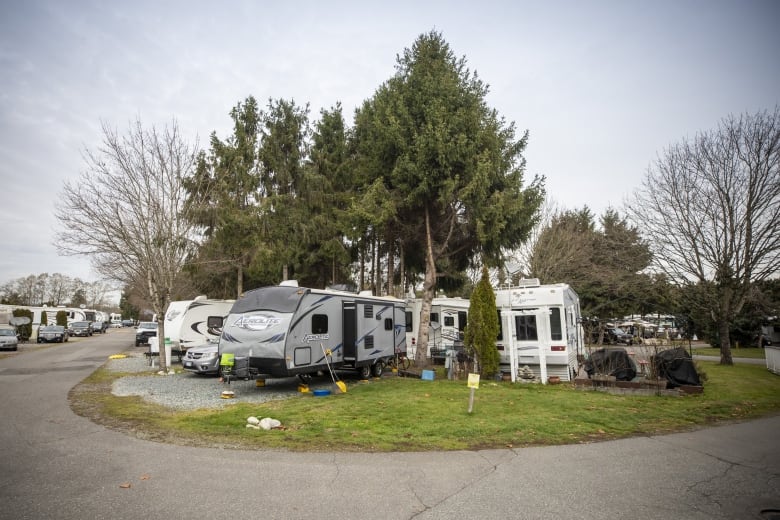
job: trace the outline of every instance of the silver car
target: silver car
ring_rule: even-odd
[[[183,369],[190,372],[206,375],[215,375],[219,374],[219,361],[218,344],[213,343],[187,349],[186,353],[182,360]]]
[[[12,350],[14,351],[18,350],[18,339],[15,330],[11,328],[2,327],[0,330],[0,349],[5,350]]]

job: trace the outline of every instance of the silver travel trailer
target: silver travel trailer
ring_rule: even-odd
[[[337,369],[354,368],[364,377],[381,375],[385,364],[397,354],[406,352],[404,301],[398,299],[328,290],[304,288],[291,285],[278,285],[249,290],[235,302],[224,324],[219,343],[219,355],[232,354],[235,358],[234,372],[238,377],[262,375],[273,377],[287,377],[296,375],[304,380],[312,374],[328,370],[328,365]],[[245,363],[247,372],[239,375],[238,371]]]
[[[546,384],[548,376],[558,376],[561,381],[570,381],[575,377],[578,365],[578,356],[584,356],[584,339],[578,294],[566,283],[541,285],[538,279],[521,280],[518,286],[496,291],[496,303],[500,316],[500,334],[497,345],[500,355],[500,369],[509,371],[512,381],[516,380],[518,367],[527,366]]]

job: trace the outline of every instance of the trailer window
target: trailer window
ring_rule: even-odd
[[[454,317],[452,316],[445,316],[444,319],[444,325],[447,326],[453,327],[454,325]]]
[[[430,315],[430,322],[434,322],[439,323],[439,315],[440,314],[431,312]]]
[[[563,338],[562,332],[561,313],[560,308],[554,307],[550,309],[550,322],[551,340],[562,340]]]
[[[312,334],[323,334],[328,332],[328,316],[323,314],[313,314],[311,321],[311,326]]]
[[[410,311],[406,311],[405,314],[405,318],[406,332],[413,332],[413,313]]]
[[[392,318],[385,318],[384,323],[384,329],[388,331],[394,330],[393,329],[393,322]]]
[[[521,315],[515,317],[516,336],[519,341],[533,341],[538,340],[536,319],[536,315]]]

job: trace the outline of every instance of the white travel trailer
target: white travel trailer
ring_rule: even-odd
[[[199,296],[191,301],[183,314],[178,336],[178,347],[183,352],[192,347],[218,342],[222,332],[222,328],[209,326],[209,317],[215,317],[226,318],[236,300],[208,299],[204,296]]]
[[[443,357],[446,350],[454,349],[457,343],[463,339],[463,333],[467,324],[467,320],[470,300],[458,297],[436,297],[432,301],[429,330],[428,349],[429,357]],[[409,349],[409,356],[413,357],[416,353],[416,343],[421,319],[422,299],[415,299],[407,302],[406,320],[407,344],[411,345]]]
[[[183,300],[179,301],[171,301],[164,315],[164,329],[166,337],[165,341],[171,345],[172,350],[180,350],[180,335],[185,312],[193,300]]]
[[[298,376],[305,381],[312,374],[332,368],[341,369],[348,368],[355,369],[364,377],[381,375],[385,364],[397,354],[406,352],[404,301],[393,298],[298,287],[284,281],[284,285],[265,287],[249,291],[235,302],[225,322],[219,344],[219,355],[231,354],[235,356],[234,374],[238,377],[253,377],[261,374],[276,377]]]
[[[208,317],[226,317],[235,300],[208,299],[204,294],[192,300],[171,301],[165,313],[164,324],[166,339],[166,343],[170,344],[173,351],[177,351],[183,354],[190,347],[203,345],[210,342],[218,342],[222,328],[208,327]]]
[[[496,291],[496,304],[500,314],[501,331],[497,344],[500,355],[500,367],[510,372],[512,381],[516,380],[518,367],[528,366],[545,384],[549,376],[557,376],[563,381],[571,381],[576,375],[579,356],[584,354],[584,344],[579,299],[575,291],[568,284],[541,285],[538,279],[522,280],[518,286]]]
[[[42,323],[42,319],[41,315],[45,313],[47,317],[47,324],[56,324],[57,314],[62,311],[66,312],[68,326],[75,321],[95,321],[93,320],[89,320],[85,311],[79,308],[59,306],[61,307],[49,307],[45,306],[41,307],[32,308],[34,314],[33,323]]]

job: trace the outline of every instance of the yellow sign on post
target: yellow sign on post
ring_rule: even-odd
[[[479,388],[479,383],[480,375],[471,373],[468,376],[467,387],[471,388],[470,393],[469,404],[468,409],[468,413],[471,414],[473,409],[474,398],[475,390]]]

